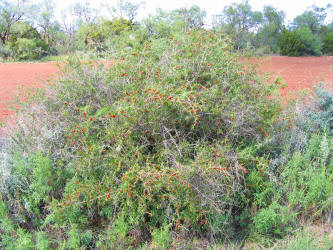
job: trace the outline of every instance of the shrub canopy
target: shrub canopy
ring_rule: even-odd
[[[190,228],[193,233],[229,237],[243,219],[248,218],[245,214],[251,193],[247,186],[253,181],[246,177],[256,166],[246,153],[249,146],[265,138],[279,111],[278,104],[266,97],[272,94],[270,86],[263,84],[251,67],[244,67],[232,49],[232,44],[220,34],[202,30],[176,35],[171,39],[161,39],[141,42],[134,39],[131,45],[114,53],[111,67],[87,65],[76,62],[70,62],[70,72],[56,84],[46,89],[41,96],[33,100],[33,108],[23,111],[17,132],[12,142],[10,155],[15,158],[5,162],[4,169],[9,173],[2,176],[1,189],[6,198],[9,210],[18,201],[25,209],[21,211],[12,210],[11,213],[20,215],[23,221],[38,228],[49,226],[55,230],[61,225],[77,224],[80,230],[89,225],[99,230],[108,225],[115,228],[118,223],[125,223],[128,228],[149,236],[151,231],[168,224],[173,230],[182,227]]]

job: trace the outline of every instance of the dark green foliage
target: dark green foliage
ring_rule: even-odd
[[[288,29],[284,29],[282,33],[281,40],[280,38],[279,44],[281,52],[282,55],[291,56],[300,56],[304,54],[305,47],[301,40],[296,34],[296,32],[287,30]]]
[[[297,37],[301,40],[301,42],[304,46],[303,48],[302,55],[310,55],[319,56],[322,54],[321,51],[321,44],[318,35],[313,34],[309,28],[300,28],[293,31],[295,32]]]
[[[233,4],[224,8],[224,12],[214,17],[214,27],[222,30],[228,34],[232,39],[236,48],[255,50],[258,52],[271,53],[279,53],[290,56],[300,56],[313,55],[318,56],[322,54],[321,47],[321,39],[324,33],[327,32],[328,25],[323,24],[331,6],[329,5],[325,8],[320,8],[312,5],[311,10],[306,10],[303,14],[296,17],[292,26],[288,30],[290,33],[283,32],[285,13],[276,9],[271,6],[264,6],[263,13],[252,10],[247,0],[239,4]]]
[[[279,11],[273,7],[271,6],[266,6],[264,7],[263,18],[263,23],[262,28],[261,26],[256,34],[256,37],[254,41],[254,45],[259,48],[264,46],[268,47],[271,52],[275,52],[275,54],[278,50],[279,45],[279,41],[281,37],[281,33],[283,29],[285,14],[283,11]]]
[[[325,36],[324,37],[322,41],[323,53],[331,55],[333,54],[333,33],[330,33]]]
[[[281,38],[279,44],[281,51],[281,55],[292,56],[300,56],[313,55],[317,56],[321,55],[321,45],[318,37],[312,34],[308,28],[300,28],[293,31],[290,31],[286,29],[283,30]]]

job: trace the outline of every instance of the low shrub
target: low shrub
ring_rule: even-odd
[[[8,47],[9,46],[6,46],[0,42],[0,57],[2,60],[6,60],[8,58],[12,56],[12,52],[11,51]]]
[[[292,227],[289,225],[293,225],[293,221],[295,216],[294,214],[290,214],[290,212],[287,206],[282,206],[273,202],[271,205],[266,208],[260,209],[258,213],[253,217],[253,220],[255,227],[256,232],[268,236],[268,235],[277,236],[282,236],[291,231]]]
[[[266,247],[272,247],[278,238],[283,238],[293,237],[294,233],[302,229],[305,224],[314,223],[324,224],[331,221],[330,217],[333,207],[332,197],[333,187],[332,142],[332,138],[325,133],[317,132],[305,138],[301,136],[294,138],[293,141],[297,141],[298,138],[303,138],[295,145],[301,146],[295,149],[291,146],[286,147],[277,157],[271,159],[268,168],[262,171],[266,177],[265,186],[254,194],[254,199],[252,205],[253,216],[252,219],[253,225],[250,239]],[[288,144],[290,139],[282,143]]]
[[[313,105],[308,111],[308,115],[311,120],[314,124],[318,126],[322,129],[324,130],[326,129],[331,135],[333,131],[333,96],[331,91],[327,90],[324,86],[325,85],[319,85],[314,88],[314,91],[317,97]]]

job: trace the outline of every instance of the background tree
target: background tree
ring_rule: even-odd
[[[9,38],[11,31],[12,28],[15,23],[20,21],[23,20],[24,16],[30,9],[29,5],[29,1],[25,0],[19,0],[14,3],[4,0],[0,0],[0,38],[3,44],[6,44]]]
[[[36,5],[34,18],[33,18],[35,27],[36,27],[45,43],[51,47],[55,45],[56,44],[58,39],[59,39],[58,34],[61,30],[59,22],[55,19],[54,12],[54,7],[55,9],[54,2],[52,1],[46,0],[44,1],[38,5]]]
[[[270,50],[271,51],[277,52],[279,40],[280,40],[281,36],[284,26],[285,14],[283,11],[279,11],[275,8],[271,6],[264,6],[263,15],[263,20],[261,28],[258,31],[256,37],[256,47],[265,46],[267,46]]]
[[[285,29],[282,34],[282,36],[279,45],[280,45],[281,53],[282,55],[291,56],[300,56],[313,55],[317,56],[321,55],[321,44],[318,36],[314,35],[309,28],[305,27],[290,31]]]
[[[280,38],[279,45],[281,50],[281,54],[287,56],[301,56],[305,48],[300,39],[296,34],[294,31],[290,31],[285,28],[282,33],[281,40]]]
[[[328,34],[327,34],[324,38],[322,42],[323,49],[323,53],[332,55],[333,53],[333,32]]]
[[[176,19],[174,16],[173,17],[171,12],[166,12],[161,9],[157,9],[157,14],[153,16],[151,15],[147,18],[143,20],[144,27],[146,32],[147,36],[162,37],[169,37],[171,34],[172,30],[176,28],[175,21],[176,23]]]
[[[81,23],[83,22],[88,23],[94,23],[96,19],[98,16],[99,10],[95,8],[91,7],[89,2],[86,1],[82,3],[80,2],[78,2],[71,6],[70,9],[72,15],[78,18],[78,22]]]
[[[129,20],[132,24],[135,22],[135,18],[137,17],[139,8],[145,4],[145,2],[143,1],[137,4],[134,4],[128,1],[124,0],[118,0],[116,5],[115,6],[111,6],[108,4],[104,4],[103,6],[107,8],[109,12],[114,19],[125,19]]]
[[[231,36],[237,48],[245,48],[252,39],[253,32],[257,30],[260,26],[263,20],[263,16],[261,12],[257,11],[252,11],[252,7],[249,5],[248,0],[239,4],[233,3],[232,5],[225,7],[221,15],[215,15],[213,25],[216,28],[222,28],[225,32]]]
[[[199,6],[195,5],[194,5],[189,8],[184,8],[178,9],[174,11],[175,16],[180,18],[185,25],[186,32],[188,30],[195,29],[199,29],[203,27],[204,25],[204,18],[206,17],[206,13],[203,9],[202,11]]]
[[[99,18],[95,23],[83,23],[80,27],[77,33],[77,38],[81,43],[83,42],[82,46],[88,49],[102,50],[104,47],[106,39],[110,38],[115,35],[120,35],[122,31],[131,30],[132,26],[130,21],[122,18],[112,20],[107,20],[103,18]]]
[[[305,27],[297,29],[294,31],[304,45],[304,49],[301,55],[310,55],[319,56],[323,53],[321,51],[322,47],[320,39],[317,35],[313,34],[311,30],[309,28]]]
[[[49,47],[41,37],[37,30],[27,22],[20,22],[15,23],[12,27],[11,35],[8,40],[7,45],[12,52],[14,58],[21,60],[31,60],[38,59],[45,55],[47,55],[49,51]]]
[[[313,34],[318,33],[326,18],[328,10],[331,8],[331,5],[327,5],[326,8],[321,8],[314,5],[312,7],[307,10],[302,14],[296,17],[293,22],[292,26],[294,29],[306,27],[310,29]]]
[[[194,5],[189,8],[183,8],[177,9],[170,11],[164,11],[161,9],[157,9],[157,14],[153,16],[151,15],[147,18],[143,20],[145,32],[148,36],[161,37],[170,37],[172,33],[183,32],[187,32],[190,30],[196,30],[201,29],[204,25],[204,17],[206,16],[206,12],[203,10],[201,10],[199,6]]]
[[[54,12],[54,2],[45,0],[39,4],[32,5],[28,0],[20,0],[13,2],[9,0],[0,0],[0,53],[5,57],[10,57],[11,48],[5,45],[11,37],[14,24],[20,22],[25,22],[35,28],[41,38],[48,46],[53,54],[63,54],[74,53],[78,50],[87,49],[91,50],[104,48],[105,42],[110,43],[112,37],[116,37],[125,30],[132,30],[136,32],[131,35],[146,39],[150,36],[159,37],[169,37],[174,33],[203,29],[206,12],[198,6],[194,6],[167,11],[158,10],[156,15],[148,17],[140,23],[136,20],[140,7],[144,5],[144,2],[134,4],[127,0],[118,0],[114,6],[107,4],[101,5],[99,9],[92,6],[89,1],[78,2],[61,11],[61,19],[57,21]],[[265,6],[262,12],[253,10],[248,0],[238,3],[234,3],[224,8],[221,14],[213,17],[213,31],[218,29],[231,38],[236,49],[250,49],[260,54],[275,53],[280,53],[281,45],[286,41],[286,37],[290,38],[290,34],[284,34],[284,40],[281,42],[285,19],[285,13],[271,6]],[[308,49],[296,54],[317,55],[321,54],[320,48],[326,48],[324,53],[329,53],[330,34],[333,33],[333,24],[327,24],[326,19],[331,8],[331,4],[323,8],[315,6],[310,7],[302,14],[296,17],[288,29],[293,32]],[[101,8],[108,10],[113,20],[104,19],[99,15]],[[124,36],[125,44],[129,42]]]

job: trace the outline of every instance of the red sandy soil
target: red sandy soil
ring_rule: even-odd
[[[283,80],[287,83],[287,87],[281,90],[281,94],[284,96],[291,92],[297,92],[304,89],[309,89],[313,90],[313,86],[321,82],[325,83],[329,87],[333,87],[333,56],[313,57],[293,57],[276,56],[272,57],[266,57],[260,59],[260,72],[270,72],[272,80],[277,76],[281,76]]]
[[[260,58],[260,72],[270,72],[274,80],[274,76],[281,76],[283,80],[287,83],[287,87],[281,90],[281,94],[284,95],[292,91],[298,91],[307,88],[312,89],[312,86],[320,81],[323,81],[333,86],[333,57],[289,57],[276,56],[272,57]],[[6,63],[0,64],[0,122],[6,122],[12,113],[10,110],[8,103],[12,101],[19,87],[40,87],[47,80],[54,78],[58,70],[58,68],[55,63],[50,62],[46,63]]]
[[[22,91],[22,87],[28,88],[32,88],[41,87],[45,81],[52,79],[56,74],[58,72],[58,68],[55,63],[49,62],[47,63],[1,63],[0,66],[0,122],[6,122],[8,118],[13,112],[9,107],[14,98],[16,94]]]

